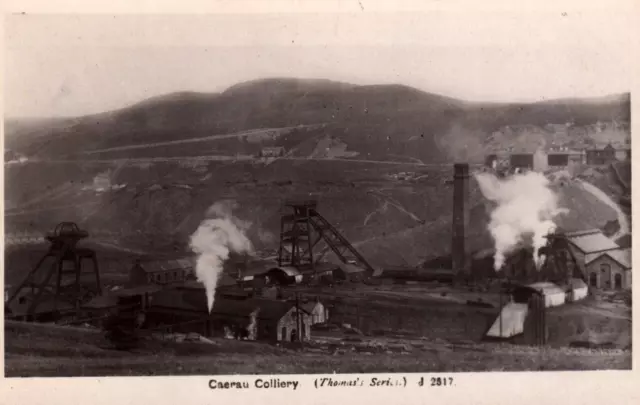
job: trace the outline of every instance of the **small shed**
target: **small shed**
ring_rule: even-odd
[[[571,293],[571,301],[578,301],[583,299],[587,297],[588,293],[588,287],[584,280],[576,278],[572,278],[570,281]]]
[[[311,315],[311,325],[322,323],[326,323],[328,321],[329,317],[328,309],[318,300],[313,301],[305,303],[300,306]]]
[[[556,284],[549,282],[536,282],[538,283],[529,284],[528,287],[533,289],[541,293],[544,297],[544,301],[545,307],[552,307],[564,305],[566,301],[566,292]]]

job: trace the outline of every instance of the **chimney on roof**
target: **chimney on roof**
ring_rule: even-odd
[[[468,262],[466,248],[466,229],[469,214],[468,201],[469,163],[459,163],[454,165],[454,180],[453,203],[452,238],[451,254],[452,258],[452,266],[454,274],[459,277],[464,277],[468,272]]]

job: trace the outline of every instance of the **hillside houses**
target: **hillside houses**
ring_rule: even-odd
[[[586,163],[590,165],[604,165],[612,163],[616,160],[616,150],[611,144],[607,144],[604,148],[600,149],[591,149],[586,151]]]
[[[552,168],[559,167],[565,167],[571,164],[581,164],[585,163],[586,159],[584,151],[577,150],[566,147],[555,147],[547,150],[547,162],[548,166]]]
[[[543,171],[547,168],[557,168],[569,166],[574,164],[605,165],[620,161],[626,161],[631,159],[629,124],[625,122],[618,122],[614,120],[609,122],[598,122],[585,125],[576,125],[572,122],[560,123],[550,123],[541,127],[533,125],[510,125],[502,127],[491,134],[487,140],[486,165],[490,168],[497,160],[497,166],[502,166],[539,171]]]
[[[607,165],[619,161],[627,161],[631,159],[631,148],[628,146],[623,146],[615,147],[610,143],[602,147],[587,149],[577,149],[562,146],[523,152],[505,151],[495,151],[486,155],[485,159],[485,163],[487,167],[506,165],[512,168],[537,171],[544,171],[550,168],[558,168],[567,167],[572,165],[583,164],[595,166]]]

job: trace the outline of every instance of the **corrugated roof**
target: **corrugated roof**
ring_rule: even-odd
[[[592,253],[605,251],[615,249],[619,249],[619,246],[611,239],[606,236],[599,230],[592,230],[588,231],[565,233],[565,235],[570,242],[577,247],[584,253]]]

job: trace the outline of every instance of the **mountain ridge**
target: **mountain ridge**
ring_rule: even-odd
[[[47,121],[16,129],[16,121],[6,123],[6,147],[28,156],[47,159],[72,156],[95,150],[120,148],[129,145],[161,144],[187,139],[216,137],[251,130],[317,126],[313,129],[286,131],[286,136],[263,137],[263,146],[282,146],[288,149],[315,149],[309,144],[331,136],[362,159],[391,160],[393,155],[424,162],[445,163],[460,158],[460,145],[471,143],[461,157],[470,158],[469,151],[479,151],[491,134],[506,125],[527,125],[542,126],[549,123],[588,125],[601,121],[630,121],[630,95],[623,94],[591,99],[562,99],[531,103],[475,103],[431,93],[401,84],[357,85],[323,79],[267,78],[238,83],[218,93],[177,92],[156,96],[117,110],[77,118]],[[260,147],[247,145],[248,137],[236,141],[212,141],[190,149],[185,146],[179,149],[189,155],[197,153],[256,154]],[[163,154],[174,154],[178,151],[165,148]],[[480,160],[481,153],[475,153],[474,160]]]

